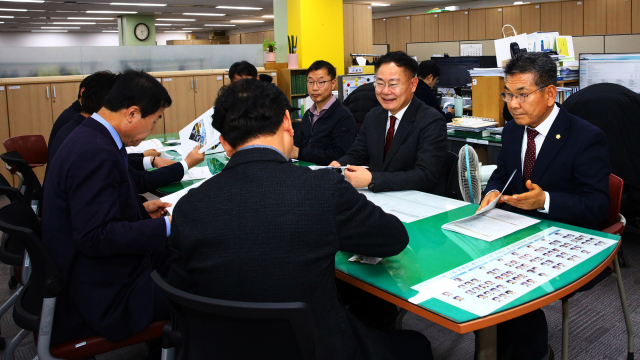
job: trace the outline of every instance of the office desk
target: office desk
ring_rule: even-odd
[[[482,165],[496,165],[498,155],[502,147],[501,139],[490,136],[488,137],[482,137],[480,132],[478,134],[465,132],[463,135],[459,132],[448,132],[447,135],[448,142],[447,143],[448,150],[456,154],[457,155],[462,147],[467,144],[475,148],[480,147],[486,148],[487,152],[487,162]]]

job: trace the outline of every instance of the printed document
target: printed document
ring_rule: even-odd
[[[213,176],[210,172],[207,166],[201,166],[199,167],[195,167],[189,170],[187,173],[181,180],[182,181],[192,180],[207,179]]]
[[[408,223],[438,214],[463,206],[468,205],[468,203],[431,194],[418,191],[399,191],[378,193],[374,193],[366,189],[358,189],[358,191],[366,196],[368,200],[372,202],[386,212],[394,215],[403,222]]]
[[[217,149],[219,153],[223,151],[219,141],[220,133],[212,127],[212,116],[214,112],[214,108],[212,107],[184,128],[179,131],[180,141],[180,151],[179,151],[183,158],[198,145],[201,147],[199,151],[201,153],[211,149]]]
[[[181,190],[161,198],[160,199],[161,201],[171,203],[172,205],[171,207],[167,208],[166,209],[170,215],[173,213],[173,209],[181,198],[189,192],[189,191],[198,187],[204,182],[202,181],[199,182]]]
[[[533,218],[495,208],[488,211],[442,225],[442,229],[457,232],[472,237],[490,242],[537,223],[541,221]]]

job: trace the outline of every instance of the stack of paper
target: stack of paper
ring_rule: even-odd
[[[504,69],[500,67],[496,68],[476,68],[469,70],[468,70],[471,77],[490,76],[499,76],[504,77]]]

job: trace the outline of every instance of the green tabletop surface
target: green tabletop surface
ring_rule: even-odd
[[[453,131],[448,131],[447,134],[448,137],[451,137],[463,139],[472,139],[476,140],[487,141],[491,143],[501,143],[501,138],[497,138],[492,136],[483,137],[481,132],[477,133],[473,132],[461,131],[455,130]]]

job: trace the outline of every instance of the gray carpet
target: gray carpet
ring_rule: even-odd
[[[609,360],[626,360],[627,346],[627,338],[615,278],[609,277],[589,292],[578,294],[570,300],[571,310],[569,359]],[[474,345],[474,334],[461,335],[409,313],[404,319],[403,325],[405,329],[417,330],[425,334],[431,341],[435,360],[473,359]],[[640,323],[640,236],[627,231],[623,237],[623,247],[628,266],[622,270],[633,324],[636,331],[635,341],[639,346],[638,339]],[[544,308],[549,326],[550,344],[556,353],[556,359],[560,359],[562,312],[559,301]],[[127,348],[97,357],[100,360],[144,359],[146,352],[144,344]],[[36,351],[32,336],[29,336],[16,351],[16,360],[29,360],[35,357]],[[9,277],[9,268],[0,264],[0,302],[4,302],[12,294],[6,284]],[[18,328],[12,323],[11,311],[0,320],[2,334],[8,341],[18,332]],[[5,353],[0,353],[3,360]]]

